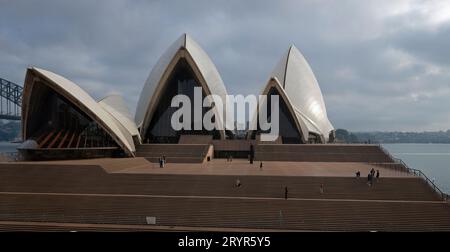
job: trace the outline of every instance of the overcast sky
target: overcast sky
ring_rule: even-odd
[[[291,44],[295,45],[304,55],[313,69],[324,96],[329,118],[335,128],[344,128],[355,131],[384,130],[418,131],[429,130],[446,130],[450,128],[450,1],[394,1],[390,0],[320,1],[128,1],[115,0],[95,1],[44,1],[0,0],[0,77],[23,85],[26,67],[35,66],[56,72],[77,83],[97,100],[111,93],[122,93],[133,113],[143,85],[151,69],[165,49],[183,33],[188,33],[202,46],[216,65],[230,94],[257,94],[266,83],[272,69]]]

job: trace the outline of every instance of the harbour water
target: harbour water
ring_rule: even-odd
[[[5,142],[0,142],[0,153],[5,153],[14,152],[18,151],[15,149],[21,144],[17,143]]]
[[[434,179],[437,186],[446,193],[450,193],[450,144],[382,144],[394,157],[402,159],[406,164],[412,168],[418,169],[425,173],[430,179]],[[17,143],[0,142],[0,152],[15,152],[18,145]]]
[[[434,179],[436,185],[443,191],[448,194],[450,193],[450,144],[382,144],[394,157],[402,159],[409,167],[421,170],[426,176],[432,180]]]

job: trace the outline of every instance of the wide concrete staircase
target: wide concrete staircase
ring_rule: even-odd
[[[443,203],[403,202],[384,202],[293,200],[260,199],[194,198],[154,198],[130,197],[48,195],[44,196],[22,195],[0,195],[0,202],[1,206],[0,215],[2,221],[77,223],[133,225],[146,225],[146,217],[156,217],[156,225],[174,227],[195,227],[276,229],[291,230],[336,231],[450,231],[450,208]]]
[[[219,176],[203,175],[168,175],[120,173],[107,173],[101,168],[97,166],[57,165],[22,165],[14,167],[6,167],[0,164],[0,191],[7,192],[70,193],[96,194],[163,195],[175,196],[184,195],[232,197],[248,197],[279,198],[284,197],[284,187],[287,186],[289,191],[289,197],[311,199],[346,199],[369,200],[399,200],[422,201],[437,201],[441,199],[420,177],[390,178],[381,178],[372,188],[366,184],[367,180],[363,178],[358,179],[351,177],[298,177],[266,176],[229,176],[223,175]],[[234,187],[237,177],[241,182],[243,186],[236,191]],[[319,188],[322,183],[326,193],[321,194]]]
[[[309,162],[394,162],[390,156],[386,153],[377,145],[357,145],[319,144],[258,144],[255,149],[255,159],[263,161],[286,161]]]
[[[234,187],[236,176],[176,175],[166,175],[107,173],[98,166],[22,165],[1,164],[0,172],[0,230],[86,230],[73,223],[93,224],[87,230],[110,230],[94,226],[98,224],[118,225],[113,230],[134,230],[132,226],[165,227],[187,227],[191,230],[208,227],[210,228],[265,229],[332,231],[450,231],[450,206],[445,202],[419,177],[391,178],[382,178],[371,187],[367,185],[365,180],[348,177],[291,177],[269,176],[239,176],[242,186],[238,188]],[[67,227],[44,226],[32,223],[61,223]],[[148,225],[145,217],[156,217],[156,224]],[[287,185],[289,200],[284,200],[284,189]],[[324,184],[324,194],[320,193],[319,185]]]
[[[141,144],[136,146],[136,157],[144,157],[148,160],[152,162],[159,162],[159,157],[165,156],[168,163],[200,163],[204,162],[209,150],[210,144]]]

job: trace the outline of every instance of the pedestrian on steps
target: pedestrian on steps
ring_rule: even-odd
[[[238,179],[240,178],[236,179],[235,186],[236,187],[238,187],[238,189],[241,185],[241,181]]]
[[[372,186],[372,177],[373,179],[371,171],[368,175],[368,180],[367,184],[370,186]]]

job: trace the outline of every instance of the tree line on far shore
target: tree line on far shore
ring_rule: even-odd
[[[450,130],[444,131],[435,131],[413,132],[384,132],[380,131],[368,132],[350,132],[344,129],[336,129],[336,138],[338,142],[347,143],[450,143]]]

